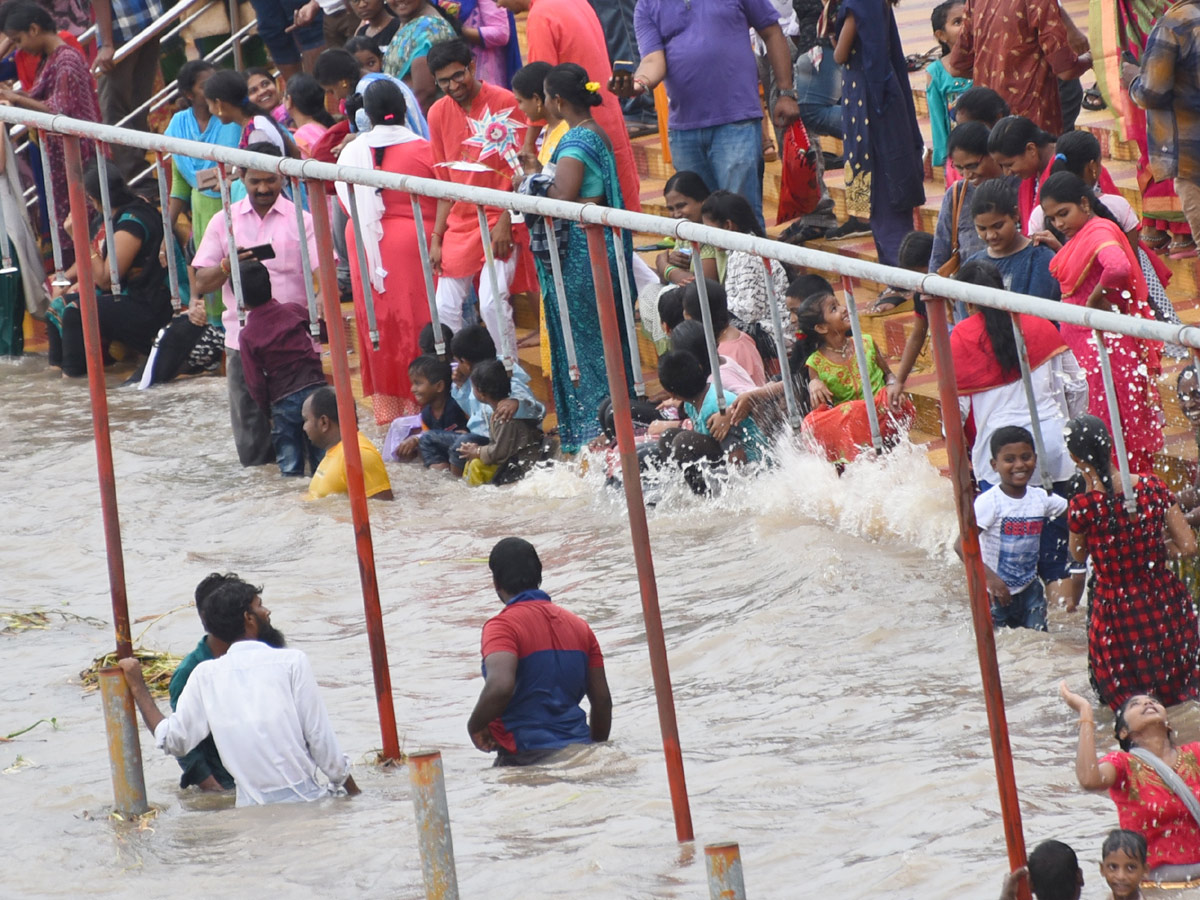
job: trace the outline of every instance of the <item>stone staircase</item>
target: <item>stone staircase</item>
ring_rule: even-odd
[[[1157,460],[1158,470],[1174,485],[1189,477],[1197,461],[1196,439],[1179,410],[1174,382],[1182,363],[1166,359],[1160,385],[1165,417],[1166,446]],[[1082,111],[1076,126],[1091,131],[1099,140],[1104,164],[1125,198],[1141,213],[1141,197],[1136,178],[1137,144],[1123,140],[1109,111]],[[907,384],[918,414],[910,439],[928,446],[930,460],[944,470],[947,465],[935,376],[927,343]],[[634,150],[642,180],[641,204],[645,212],[667,216],[661,189],[674,170],[665,160],[657,134],[634,140]],[[1200,275],[1197,260],[1171,260],[1164,258],[1173,274],[1167,291],[1183,322],[1200,324]],[[897,362],[916,318],[910,310],[863,318],[864,331],[871,334],[894,366]],[[935,45],[928,22],[933,0],[920,0],[895,7],[905,52],[923,52]],[[915,222],[922,230],[933,232],[945,192],[944,170],[927,168],[925,183],[926,201],[915,213]],[[764,213],[770,235],[777,235],[788,223],[774,226],[781,181],[780,163],[767,163],[764,178]],[[835,241],[817,240],[806,246],[840,255],[873,261],[877,258],[871,237]],[[924,71],[909,75],[920,127],[927,146],[932,146]],[[826,171],[826,180],[839,220],[845,219],[845,186],[843,170]],[[865,308],[883,286],[853,278],[859,309]],[[1068,0],[1063,4],[1085,33],[1088,19],[1087,0]],[[823,150],[840,156],[841,141],[824,137],[819,140]],[[1092,84],[1092,76],[1084,75],[1084,86]],[[823,273],[837,284],[834,273]]]

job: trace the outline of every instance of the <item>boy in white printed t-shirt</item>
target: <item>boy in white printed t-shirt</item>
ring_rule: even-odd
[[[1038,468],[1032,435],[1022,427],[1006,426],[996,430],[991,438],[992,465],[1001,481],[975,498],[975,513],[991,604],[992,623],[997,627],[1022,627],[1047,631],[1045,590],[1038,576],[1041,537],[1047,518],[1057,518],[1067,510],[1067,500],[1028,483]],[[961,537],[954,548],[961,557]]]

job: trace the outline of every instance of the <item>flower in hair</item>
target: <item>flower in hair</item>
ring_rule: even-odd
[[[586,90],[591,93],[597,93],[600,89],[601,85],[597,82],[593,81],[588,81],[585,85]]]
[[[383,117],[383,121],[389,123],[395,120],[395,114],[389,113]]]

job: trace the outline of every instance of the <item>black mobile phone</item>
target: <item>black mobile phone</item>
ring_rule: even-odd
[[[612,68],[614,72],[623,72],[631,74],[635,71],[636,67],[632,61],[622,60],[614,60],[612,64]]]
[[[276,254],[272,245],[268,243],[247,248],[243,248],[243,252],[248,252],[256,259],[261,262],[266,260],[275,258]]]

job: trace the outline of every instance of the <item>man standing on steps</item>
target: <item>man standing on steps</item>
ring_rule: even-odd
[[[146,108],[126,122],[120,121],[147,102],[151,96],[159,69],[160,45],[158,37],[154,37],[127,54],[117,63],[114,58],[116,53],[164,15],[163,0],[95,0],[94,6],[99,48],[93,67],[97,83],[103,123],[149,132]],[[147,167],[145,150],[110,143],[112,159],[126,181],[130,182]]]
[[[429,248],[431,264],[438,273],[437,300],[440,322],[456,332],[463,327],[463,306],[473,286],[477,285],[481,316],[491,337],[502,354],[516,353],[517,344],[510,295],[520,291],[514,287],[520,253],[528,246],[528,234],[524,225],[513,226],[509,212],[485,206],[495,267],[496,283],[495,292],[487,269],[476,205],[440,199]],[[428,111],[430,142],[438,177],[451,182],[503,191],[512,189],[512,169],[498,154],[480,159],[481,146],[465,143],[473,134],[471,122],[510,109],[509,118],[520,125],[519,142],[527,125],[510,90],[476,80],[474,56],[465,40],[455,39],[434,44],[426,58],[437,87],[445,93]],[[465,162],[462,170],[453,166]]]
[[[573,61],[587,71],[589,81],[607,86],[613,78],[605,44],[605,34],[596,13],[586,0],[499,0],[499,5],[515,13],[527,12],[526,31],[528,49],[527,62],[545,61],[552,66]],[[601,94],[603,103],[592,112],[595,119],[611,140],[625,210],[640,211],[640,181],[619,100],[612,92],[606,91]],[[536,140],[542,129],[531,126],[526,133],[525,150],[536,154]]]
[[[1200,1],[1182,0],[1158,20],[1148,38],[1140,67],[1127,63],[1122,65],[1122,81],[1134,103],[1146,110],[1149,169],[1157,182],[1172,179],[1193,235],[1200,237]]]
[[[769,0],[684,0],[682,8],[676,0],[639,0],[634,14],[641,59],[635,74],[616,72],[610,87],[619,96],[638,96],[650,93],[660,82],[665,82],[669,99],[669,143],[675,169],[696,171],[712,189],[728,190],[747,198],[762,224],[762,180],[764,168],[758,69],[747,32],[754,28],[766,46],[768,60],[778,85],[793,85],[791,50],[778,23],[778,13]],[[800,117],[794,87],[781,89],[772,109],[775,125],[783,130]]]

